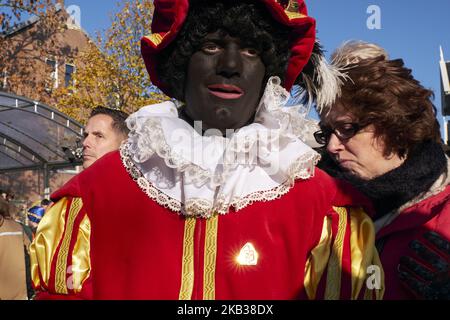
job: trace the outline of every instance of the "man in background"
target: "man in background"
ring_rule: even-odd
[[[125,123],[128,114],[122,111],[99,106],[92,110],[91,114],[84,131],[83,148],[83,168],[86,169],[105,154],[118,149],[123,141],[127,139],[129,131]]]

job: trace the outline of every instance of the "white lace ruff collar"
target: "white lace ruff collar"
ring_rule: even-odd
[[[123,164],[142,190],[152,199],[161,205],[181,214],[208,218],[214,214],[227,214],[232,206],[237,211],[256,201],[269,201],[280,197],[288,192],[296,179],[307,179],[314,174],[314,167],[320,158],[319,154],[301,141],[314,130],[310,121],[299,112],[302,106],[285,107],[289,94],[280,84],[279,78],[273,77],[268,82],[253,123],[238,130],[229,137],[200,135],[186,122],[178,117],[178,113],[174,103],[169,102],[143,107],[127,119],[127,124],[131,131],[128,140],[122,146],[120,151]]]

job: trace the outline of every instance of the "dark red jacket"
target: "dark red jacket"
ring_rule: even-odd
[[[406,209],[391,223],[385,227],[380,229],[377,234],[377,239],[385,239],[384,244],[380,256],[385,274],[385,279],[386,289],[384,299],[413,299],[415,298],[401,283],[398,276],[398,268],[400,257],[409,255],[414,257],[412,250],[408,247],[410,242],[415,239],[428,243],[423,238],[423,234],[428,231],[434,231],[440,234],[446,239],[450,239],[450,186],[447,186],[443,191],[438,194],[428,198]]]

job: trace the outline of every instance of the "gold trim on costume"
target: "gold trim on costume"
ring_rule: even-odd
[[[89,277],[91,268],[90,259],[90,243],[91,229],[90,220],[87,215],[86,215],[80,224],[77,239],[73,250],[72,257],[72,270],[71,268],[72,276],[73,281],[68,284],[72,285],[73,291],[77,293],[81,291],[84,281]]]
[[[290,0],[286,9],[286,11],[294,12],[298,12],[299,7],[298,0]]]
[[[65,225],[65,218],[68,200],[66,197],[57,202],[50,208],[48,210],[38,225],[36,236],[30,247],[31,269],[32,281],[37,288],[41,286],[39,273],[40,274],[45,286],[48,287],[52,262],[57,248],[63,236]]]
[[[347,212],[346,208],[340,207],[332,207],[337,212],[339,217],[337,234],[334,242],[329,262],[327,276],[327,280],[324,299],[328,300],[338,300],[340,297],[341,284],[342,264],[342,259],[345,233],[347,224]]]
[[[372,265],[378,267],[381,273],[381,288],[375,291],[375,297],[377,300],[381,299],[384,293],[384,274],[375,245],[375,230],[371,218],[360,208],[351,208],[350,213],[351,230],[350,239],[351,250],[352,288],[352,294],[351,299],[357,299],[363,287],[366,286],[365,291],[364,299],[368,299],[372,300],[372,296],[373,290],[368,289],[366,284],[368,267]]]
[[[324,271],[325,271],[330,256],[330,252],[332,237],[332,225],[330,217],[326,217],[325,216],[320,240],[316,247],[312,250],[310,255],[305,266],[305,276],[304,281],[305,289],[309,299],[312,300],[316,298],[316,292]]]
[[[190,300],[192,296],[193,289],[194,283],[194,234],[196,222],[196,218],[186,218],[185,223],[183,245],[182,271],[181,286],[179,296],[179,300]]]
[[[72,202],[69,210],[69,214],[67,220],[67,225],[65,230],[64,235],[58,255],[56,264],[55,281],[55,292],[62,294],[67,294],[68,292],[66,283],[67,267],[67,260],[69,252],[69,248],[72,237],[73,229],[75,220],[82,207],[82,202],[81,198],[74,198]]]
[[[307,17],[307,16],[299,12],[299,5],[297,0],[291,0],[285,10],[285,13],[291,21],[293,19],[303,18]]]
[[[158,46],[162,41],[164,37],[159,34],[160,33],[155,33],[145,37],[146,38],[152,42],[155,46]]]
[[[204,262],[204,277],[203,300],[215,300],[215,274],[216,266],[217,244],[217,238],[218,222],[219,218],[218,215],[215,215],[206,221],[206,237],[205,241]]]
[[[308,16],[305,15],[297,12],[293,12],[285,11],[286,14],[290,20],[301,18],[304,18]]]

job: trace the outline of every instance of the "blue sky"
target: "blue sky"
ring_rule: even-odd
[[[406,66],[412,69],[414,77],[426,87],[432,89],[435,93],[435,104],[439,112],[439,119],[442,125],[440,97],[439,58],[439,46],[442,45],[446,60],[450,60],[450,0],[431,0],[425,1],[410,0],[306,0],[310,16],[316,18],[317,22],[318,35],[328,55],[345,40],[356,39],[377,43],[386,49],[392,58],[402,58],[405,62]],[[90,34],[108,27],[110,23],[110,15],[117,11],[116,1],[112,0],[65,0],[66,7],[70,5],[78,5],[81,10],[81,25]],[[372,18],[373,11],[367,14],[368,7],[375,5],[380,11],[380,29],[368,29],[367,20]]]

